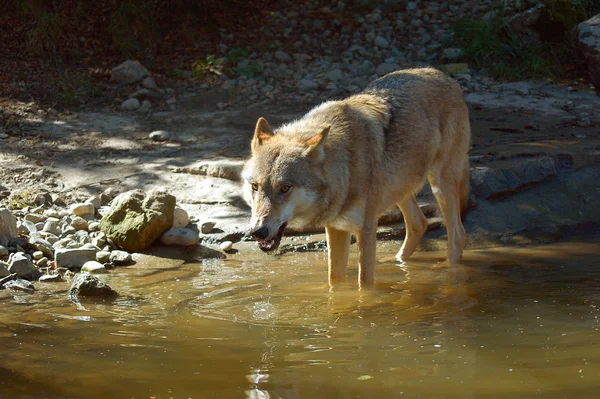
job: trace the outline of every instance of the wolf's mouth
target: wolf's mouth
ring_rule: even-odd
[[[258,240],[257,242],[260,249],[265,252],[269,252],[274,250],[278,248],[280,244],[283,233],[288,223],[283,223],[274,237],[269,240]]]

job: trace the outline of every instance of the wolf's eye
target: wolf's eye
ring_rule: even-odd
[[[256,183],[252,183],[251,186],[253,191],[258,191],[258,184]]]
[[[283,187],[282,185],[281,191],[282,193],[286,193],[290,190],[291,186],[292,185],[284,185]]]

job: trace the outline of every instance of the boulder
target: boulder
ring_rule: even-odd
[[[118,293],[109,286],[104,283],[97,277],[88,273],[80,273],[73,279],[72,284],[69,290],[69,295],[72,299],[76,300],[81,297],[95,297],[114,298],[118,296]]]
[[[175,204],[175,197],[162,191],[151,191],[147,193],[141,190],[134,190],[122,194],[115,198],[109,211],[103,218],[100,224],[101,231],[118,246],[132,252],[137,252],[148,247],[173,225]]]
[[[17,278],[18,279],[11,280],[3,284],[4,289],[9,289],[17,291],[33,292],[35,290],[33,285],[32,283],[28,281],[23,279]]]
[[[588,67],[590,78],[595,87],[597,92],[600,93],[600,14],[598,14],[578,25],[578,33],[579,41],[583,50]]]
[[[15,216],[7,209],[0,209],[0,245],[7,246],[10,239],[17,235],[17,220]]]
[[[109,261],[115,265],[121,266],[124,265],[128,265],[132,262],[132,258],[130,254],[124,251],[119,250],[115,250],[110,253],[109,257]]]
[[[195,245],[199,243],[199,237],[197,233],[190,229],[184,228],[173,228],[164,233],[159,240],[165,245],[186,246],[191,246]]]
[[[104,265],[96,261],[88,261],[83,265],[81,270],[82,272],[86,272],[92,274],[104,274],[108,273],[108,272]]]
[[[86,262],[90,261],[95,260],[96,256],[96,250],[92,248],[76,248],[72,249],[60,248],[55,250],[55,263],[56,267],[82,267]]]
[[[111,81],[121,84],[125,85],[137,82],[148,76],[150,76],[150,72],[142,65],[138,61],[132,60],[128,60],[113,68],[111,76]]]
[[[38,280],[42,274],[26,256],[22,253],[16,253],[10,258],[8,270],[10,274],[17,274],[17,277],[30,280]]]

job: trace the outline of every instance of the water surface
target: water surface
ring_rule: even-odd
[[[391,242],[379,243],[376,289],[358,292],[355,281],[356,267],[350,267],[348,283],[332,292],[326,284],[326,253],[290,253],[274,258],[248,249],[227,259],[185,264],[170,260],[114,270],[107,280],[122,296],[113,303],[71,303],[66,296],[67,284],[36,284],[36,294],[0,292],[0,398],[392,398],[597,398],[600,387],[600,239],[525,248],[503,248],[466,252],[464,265],[452,273],[438,264],[441,254],[419,252],[409,264],[400,265],[392,259],[400,244]]]

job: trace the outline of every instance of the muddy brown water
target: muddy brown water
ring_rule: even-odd
[[[349,268],[349,282],[331,292],[326,285],[326,253],[289,253],[279,257],[266,256],[248,247],[230,258],[191,263],[154,259],[154,264],[115,269],[107,280],[122,296],[113,303],[71,303],[66,296],[67,283],[56,285],[38,283],[36,294],[0,292],[0,398],[410,398],[597,398],[600,385],[600,238],[527,248],[501,248],[466,252],[464,265],[452,273],[437,264],[441,253],[419,253],[405,266],[392,261],[399,243],[380,242],[377,284],[373,291],[358,291],[355,284],[356,267]]]

